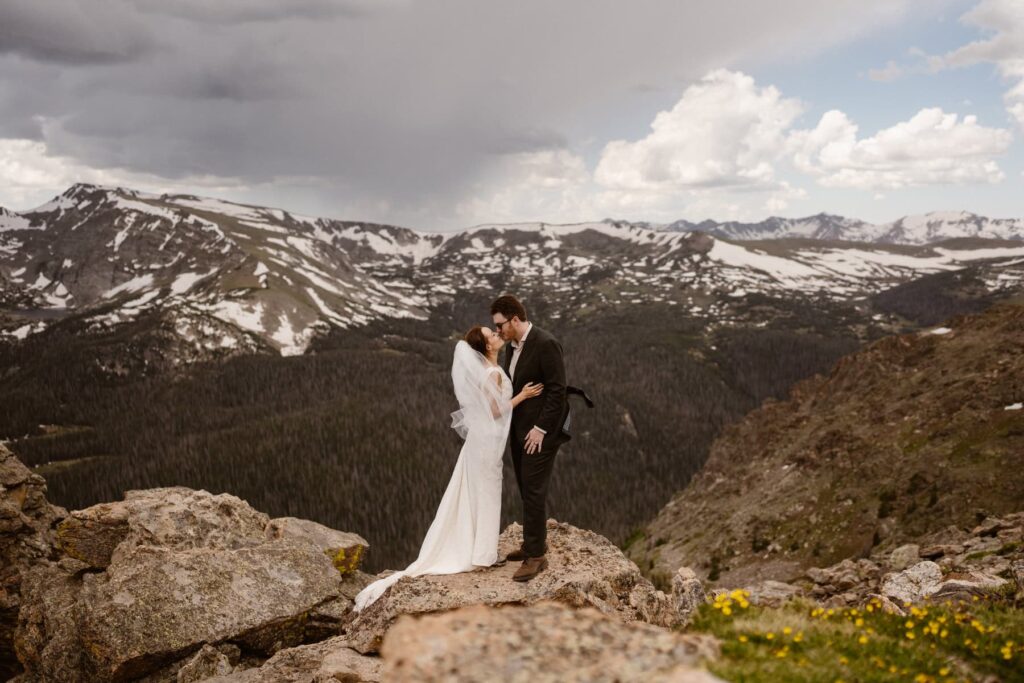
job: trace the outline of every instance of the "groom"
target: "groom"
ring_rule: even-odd
[[[557,448],[571,438],[561,430],[568,411],[565,373],[561,343],[548,332],[529,321],[524,305],[515,296],[505,295],[494,300],[490,309],[495,327],[502,339],[510,342],[512,348],[504,351],[503,367],[512,380],[514,396],[529,382],[543,383],[543,394],[524,401],[513,410],[509,439],[514,469],[522,500],[524,513],[523,532],[524,541],[520,549],[507,554],[506,560],[523,560],[512,579],[527,582],[547,567],[546,550],[546,494]]]

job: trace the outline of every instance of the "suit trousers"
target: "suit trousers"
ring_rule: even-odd
[[[538,557],[545,554],[546,546],[546,501],[548,486],[555,458],[560,444],[551,447],[543,445],[540,451],[529,454],[525,453],[523,443],[517,443],[513,436],[510,450],[514,469],[523,505],[523,548],[528,557]]]

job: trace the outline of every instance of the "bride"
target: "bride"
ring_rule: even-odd
[[[450,480],[424,539],[417,559],[404,570],[393,573],[366,586],[355,598],[354,611],[359,612],[373,602],[401,577],[429,574],[449,574],[470,571],[476,566],[490,566],[496,564],[500,519],[503,456],[513,408],[524,400],[541,394],[543,387],[539,384],[527,384],[519,394],[512,398],[512,381],[497,363],[497,355],[503,344],[502,338],[487,327],[475,326],[456,345],[452,369],[452,378],[460,409],[452,413],[452,426],[464,440]]]

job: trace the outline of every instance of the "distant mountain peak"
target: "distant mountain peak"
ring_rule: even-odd
[[[1024,219],[992,219],[964,210],[954,210],[904,216],[890,223],[874,224],[857,219],[823,212],[802,218],[786,218],[773,216],[756,223],[707,220],[697,223],[682,220],[659,226],[663,231],[687,231],[698,229],[726,239],[746,240],[778,239],[795,237],[841,241],[922,245],[956,238],[976,238],[1014,240],[1024,240]]]

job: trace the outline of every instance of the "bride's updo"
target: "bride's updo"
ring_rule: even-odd
[[[482,331],[483,327],[479,325],[472,328],[465,334],[463,338],[471,347],[482,355],[487,356],[487,341]]]

